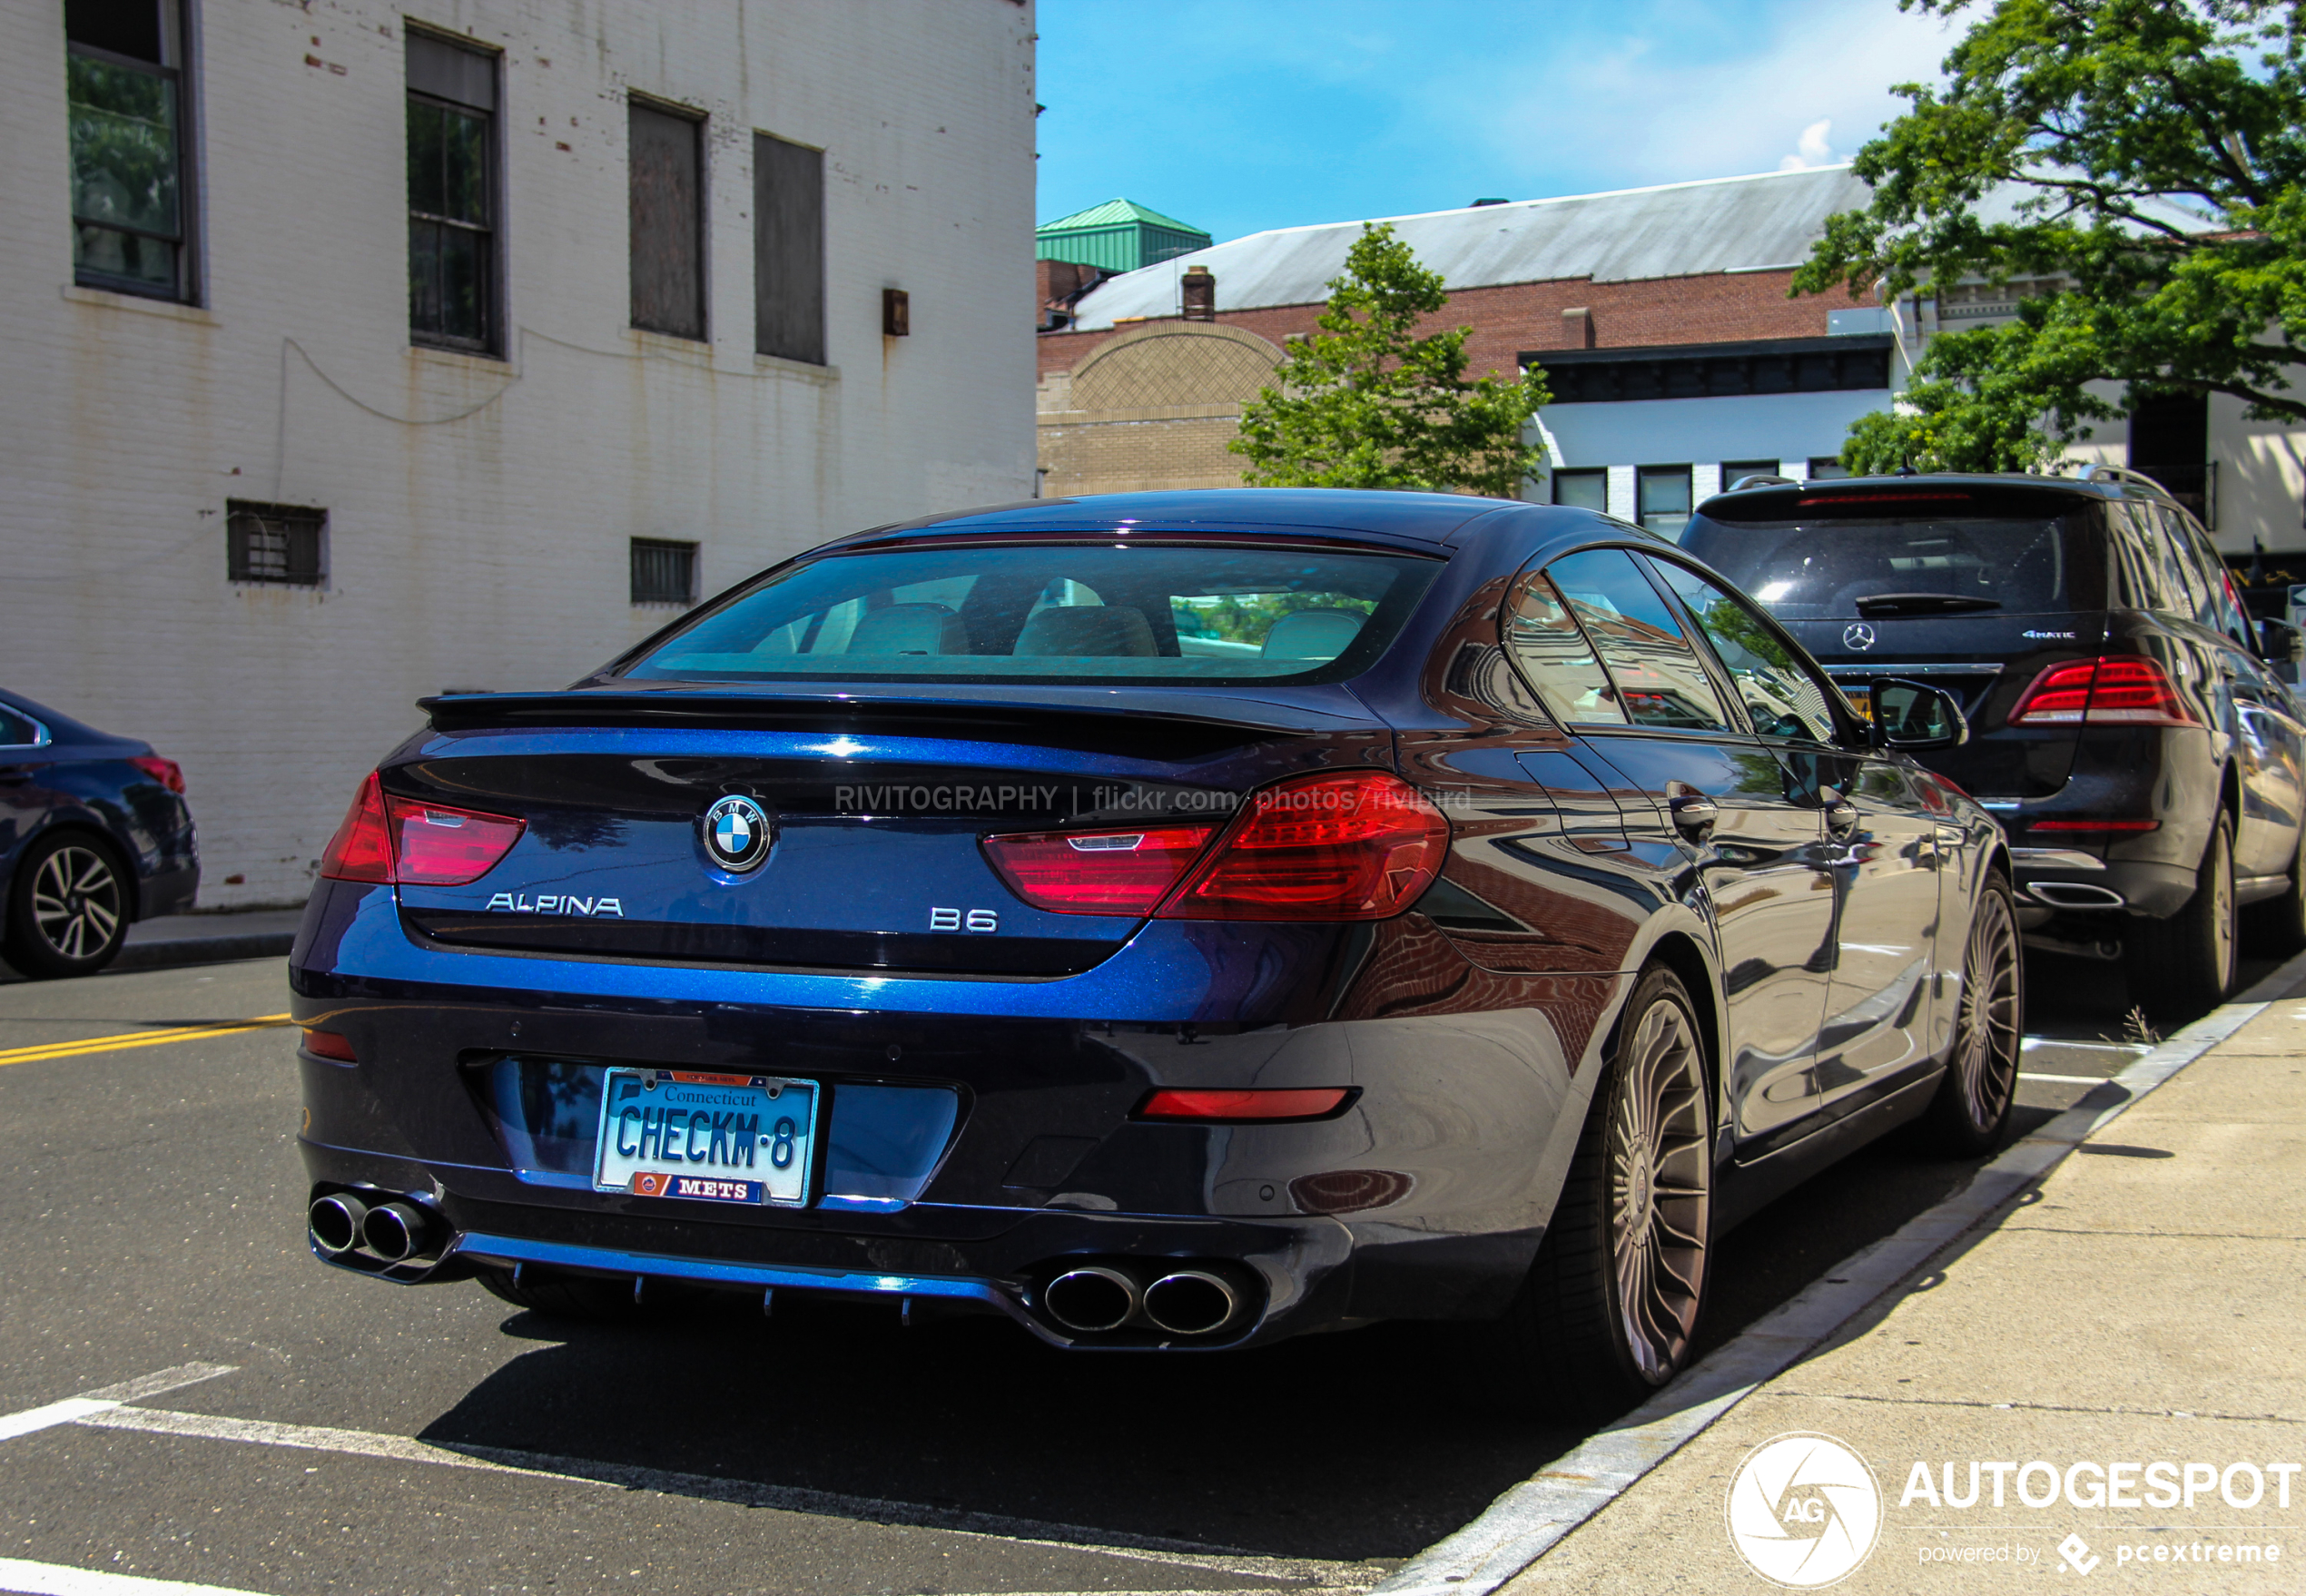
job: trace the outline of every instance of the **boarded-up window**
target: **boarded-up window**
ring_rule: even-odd
[[[754,173],[756,351],[764,354],[817,364],[825,363],[823,231],[824,201],[822,152],[756,132],[754,142]]]
[[[694,339],[705,337],[702,212],[702,120],[634,101],[628,104],[631,319],[634,327]]]

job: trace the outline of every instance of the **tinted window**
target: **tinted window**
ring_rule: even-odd
[[[1729,719],[1708,674],[1668,605],[1626,551],[1602,548],[1569,556],[1548,566],[1548,575],[1603,659],[1628,719],[1635,724],[1663,729],[1713,731],[1728,730]]]
[[[1593,650],[1553,586],[1543,575],[1530,574],[1518,582],[1504,608],[1503,638],[1511,655],[1552,715],[1567,724],[1625,724],[1626,716],[1618,704],[1616,695]]]
[[[783,568],[699,616],[628,668],[635,678],[750,680],[830,676],[968,682],[1191,680],[1211,683],[1338,680],[1364,669],[1391,640],[1439,566],[1434,561],[1389,554],[1048,543],[923,548],[831,556]]]
[[[38,738],[38,732],[34,724],[27,717],[4,705],[0,705],[0,746],[33,744]]]
[[[2132,504],[2109,504],[2109,523],[2113,532],[2112,546],[2121,578],[2122,602],[2134,609],[2153,611],[2168,610],[2172,606],[2164,589],[2158,554],[2159,531],[2157,523],[2146,507]]]
[[[2105,607],[2104,538],[2096,508],[2086,504],[2049,515],[2042,495],[1999,494],[2002,504],[1980,503],[1979,496],[1893,492],[1878,495],[1781,492],[1716,505],[1692,518],[1680,543],[1776,615],[1789,619],[1855,619],[1860,599],[1897,595],[1941,596],[2018,613],[2088,611]]]
[[[1655,560],[1653,566],[1690,611],[1730,675],[1757,733],[1770,738],[1832,742],[1836,724],[1823,685],[1746,601],[1675,564]]]

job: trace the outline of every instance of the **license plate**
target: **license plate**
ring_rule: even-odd
[[[798,1207],[807,1203],[818,1095],[814,1082],[770,1077],[621,1068],[606,1072],[594,1189],[646,1197]]]

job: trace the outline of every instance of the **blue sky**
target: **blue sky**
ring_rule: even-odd
[[[1891,0],[1039,0],[1039,221],[1122,195],[1206,229],[1221,241],[1261,229],[1452,208],[1488,195],[1523,200],[1846,161],[1900,104],[1887,93],[1892,82],[1933,79],[1961,24],[1901,14]]]

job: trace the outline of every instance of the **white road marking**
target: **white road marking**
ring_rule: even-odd
[[[0,1416],[0,1442],[64,1424],[84,1421],[130,1402],[179,1388],[232,1372],[233,1366],[192,1363],[33,1409]]]
[[[2017,1078],[2023,1080],[2033,1080],[2074,1084],[2103,1084],[2111,1078],[2100,1076],[2080,1076],[2021,1070]]]
[[[864,1522],[907,1526],[1140,1562],[1358,1591],[1367,1590],[1372,1571],[1362,1565],[1309,1559],[1276,1558],[1154,1537],[1117,1537],[1109,1531],[759,1483],[478,1445],[434,1443],[391,1434],[108,1404],[73,1421],[89,1427],[224,1441],[471,1469],[577,1484],[595,1484]]]
[[[0,1557],[0,1591],[27,1593],[31,1596],[260,1596],[253,1592],[231,1588],[142,1577]]]
[[[2045,1049],[2072,1049],[2098,1051],[2114,1051],[2141,1056],[2151,1049],[2145,1044],[2093,1041],[2042,1037],[2027,1037],[2022,1040],[2022,1050],[2030,1051]]]

